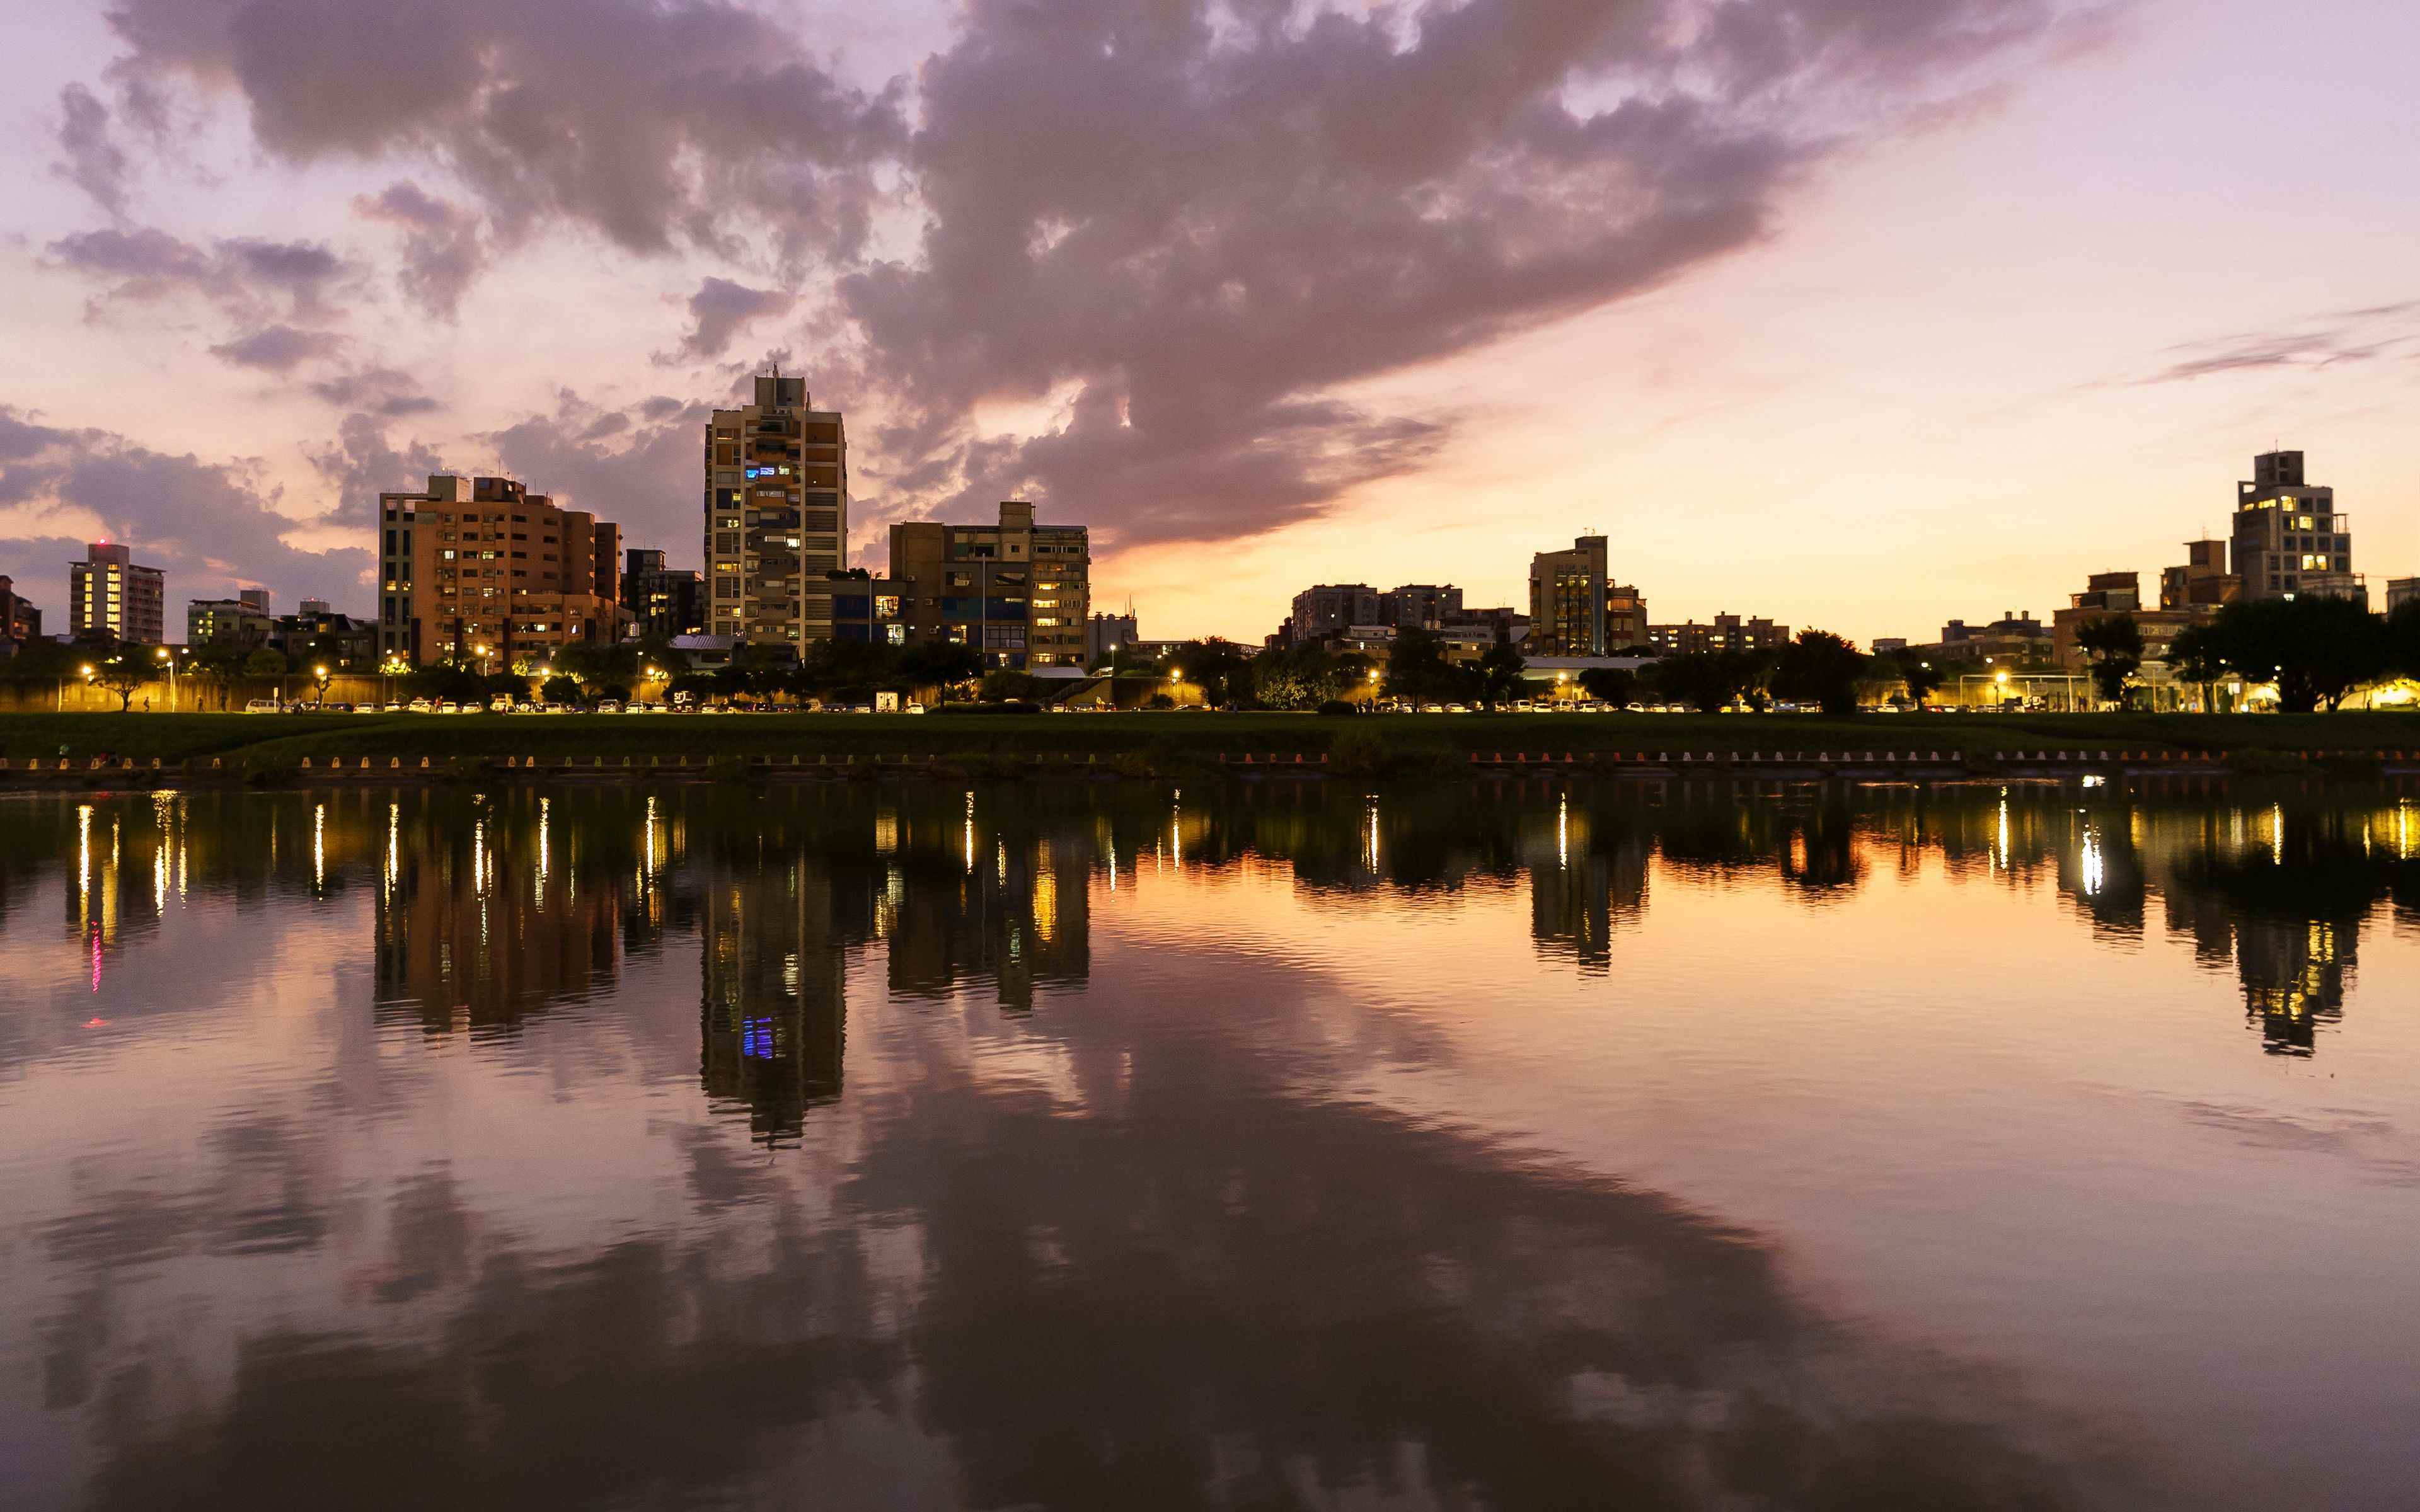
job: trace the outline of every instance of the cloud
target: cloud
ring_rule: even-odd
[[[1107,523],[1121,543],[1248,535],[1319,515],[1350,486],[1413,466],[1447,439],[1448,420],[1369,415],[1338,391],[1654,287],[1772,235],[1787,194],[1839,154],[1940,116],[2058,30],[2059,12],[2040,0],[1806,0],[1791,5],[1466,3],[1355,12],[1112,0],[1041,10],[1011,0],[974,0],[955,44],[925,64],[908,172],[928,216],[918,255],[849,274],[838,292],[905,419],[883,437],[880,475],[920,480],[885,507],[922,508],[1034,491],[1061,515]],[[1058,428],[1004,448],[971,422],[986,400],[1034,402],[1072,393],[1078,397]]]
[[[121,0],[107,16],[128,51],[116,67],[123,76],[175,76],[241,98],[261,147],[288,162],[410,153],[445,162],[508,235],[555,218],[586,224],[628,250],[653,255],[689,244],[725,251],[737,225],[762,226],[785,258],[854,252],[868,234],[877,167],[906,138],[899,86],[873,97],[840,84],[811,55],[803,39],[768,18],[721,0],[427,0],[410,7],[325,4],[325,0]]]
[[[785,313],[795,303],[795,298],[781,291],[751,288],[724,278],[709,276],[703,281],[697,292],[687,302],[694,326],[675,352],[656,356],[658,365],[669,365],[684,361],[709,360],[721,357],[736,335],[750,324]]]
[[[226,596],[239,585],[266,584],[283,596],[360,600],[360,580],[375,561],[370,549],[302,550],[285,540],[308,523],[280,513],[245,467],[157,453],[111,431],[44,426],[11,407],[0,406],[0,515],[14,530],[0,532],[0,568],[25,583],[64,582],[66,559],[56,552],[59,539],[81,539],[86,530],[132,546],[137,562],[165,569],[172,622],[185,597]]]
[[[487,255],[479,239],[476,214],[428,193],[410,180],[400,180],[375,196],[362,195],[353,200],[355,214],[403,227],[403,264],[397,280],[406,297],[434,316],[450,319],[457,315],[460,300],[487,264]]]
[[[564,389],[551,414],[535,414],[475,440],[491,449],[504,471],[566,506],[590,511],[620,524],[628,545],[667,547],[678,559],[701,539],[700,468],[702,428],[712,407],[702,403],[674,404],[657,397],[625,409],[603,408]]]
[[[83,83],[70,83],[60,92],[61,119],[55,133],[64,160],[54,164],[51,172],[85,192],[114,220],[123,219],[127,212],[127,181],[130,172],[129,159],[111,133],[108,109]]]
[[[311,465],[338,491],[338,502],[328,517],[330,522],[369,531],[378,521],[377,502],[380,492],[411,490],[423,486],[427,476],[448,471],[439,453],[416,439],[398,449],[390,440],[384,416],[359,410],[345,417],[339,424],[336,442],[310,453]]]
[[[2183,381],[2241,372],[2288,369],[2315,370],[2371,361],[2420,339],[2420,301],[2406,301],[2328,313],[2288,328],[2235,334],[2177,345],[2164,350],[2160,367],[2125,381],[2136,387]]]
[[[333,377],[308,385],[314,394],[334,406],[367,411],[380,418],[396,418],[440,409],[438,401],[426,393],[413,375],[388,367],[371,367]]]
[[[211,301],[232,316],[256,318],[275,310],[293,319],[318,319],[330,316],[329,295],[359,271],[347,260],[321,243],[239,238],[217,240],[208,250],[154,227],[110,228],[69,234],[45,248],[51,266],[73,272],[102,287],[92,305],[94,312],[112,302],[152,303],[192,294]]]
[[[1419,467],[1457,436],[1454,415],[1379,412],[1362,386],[1670,283],[1775,235],[1808,179],[1870,145],[1971,118],[2035,69],[2102,42],[2116,10],[2040,0],[1443,0],[1370,9],[1275,0],[967,0],[949,43],[906,82],[871,92],[839,81],[794,29],[724,0],[431,0],[407,8],[305,0],[118,0],[108,20],[124,47],[112,77],[240,101],[259,148],[287,164],[333,159],[431,165],[459,190],[459,205],[403,178],[355,209],[403,229],[403,289],[431,314],[451,314],[495,248],[551,225],[588,231],[639,255],[696,255],[778,273],[768,289],[710,276],[690,301],[690,329],[660,363],[716,361],[758,321],[814,335],[810,382],[855,414],[863,517],[896,517],[1029,493],[1121,544],[1238,538],[1319,517],[1351,490]],[[597,413],[492,433],[581,469],[608,458],[664,480],[695,461],[635,411],[625,433]],[[1058,411],[1037,433],[998,434],[981,417],[1036,405]],[[122,292],[197,282],[191,270],[116,275]],[[627,490],[650,514],[689,495],[693,476],[671,491]],[[914,239],[878,244],[873,227],[887,208]]]
[[[330,332],[305,331],[279,323],[266,327],[244,336],[209,347],[212,354],[232,364],[259,368],[284,375],[303,363],[333,357],[346,344],[343,337]]]

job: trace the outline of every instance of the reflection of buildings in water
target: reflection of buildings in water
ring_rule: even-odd
[[[845,937],[837,929],[832,873],[793,852],[772,866],[712,868],[700,887],[698,914],[701,944],[701,1084],[710,1097],[748,1105],[752,1134],[770,1144],[799,1136],[808,1109],[835,1099],[841,1091],[845,1028]]]
[[[2340,1023],[2348,978],[2355,967],[2358,924],[2247,918],[2238,925],[2236,957],[2249,1020],[2261,1030],[2264,1046],[2270,1053],[2306,1057],[2314,1054],[2317,1025]]]
[[[626,880],[611,872],[575,873],[549,798],[481,806],[460,820],[390,802],[376,908],[375,995],[381,1017],[413,1015],[429,1034],[514,1025],[527,1013],[557,1001],[583,997],[595,982],[618,977]]]
[[[1648,879],[1648,848],[1626,835],[1606,845],[1589,810],[1565,797],[1559,802],[1544,834],[1532,832],[1526,846],[1530,893],[1532,940],[1541,956],[1571,959],[1586,973],[1602,974],[1610,968],[1612,931],[1621,923],[1634,921],[1644,912]]]
[[[1095,836],[1075,825],[1033,834],[986,831],[970,812],[946,850],[949,866],[938,869],[924,863],[905,873],[894,871],[885,882],[890,985],[894,992],[916,996],[942,996],[963,978],[992,980],[1002,1009],[1030,1011],[1036,987],[1084,981],[1089,976],[1089,884],[1094,862]],[[1170,849],[1182,845],[1181,834],[1171,832]]]

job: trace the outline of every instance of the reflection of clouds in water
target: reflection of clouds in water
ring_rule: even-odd
[[[376,980],[332,1018],[344,1041],[260,1090],[241,1058],[200,1057],[186,1093],[250,1111],[206,1123],[187,1159],[127,1146],[74,1167],[68,1202],[39,1227],[44,1399],[85,1412],[103,1454],[102,1505],[267,1502],[332,1483],[370,1488],[397,1504],[556,1503],[854,1474],[873,1500],[915,1501],[877,1468],[924,1477],[923,1504],[1223,1504],[1625,1502],[2057,1505],[2082,1496],[2077,1429],[1996,1383],[1890,1345],[1793,1297],[1765,1243],[1676,1203],[1351,1098],[1372,1065],[1436,1067],[1454,1052],[1419,1022],[1368,1012],[1359,980],[1257,942],[1160,933],[1095,963],[1086,882],[1123,854],[1126,887],[1267,891],[1270,908],[1377,923],[1528,891],[1530,950],[1587,977],[1618,965],[1620,939],[1661,893],[1759,885],[1801,902],[1834,902],[1926,855],[1955,881],[2052,881],[2100,929],[2139,931],[2146,894],[2165,888],[2172,931],[2223,933],[2229,960],[2256,961],[2263,918],[2326,901],[2350,938],[2401,872],[2345,868],[2353,829],[2302,819],[2249,856],[2217,852],[2182,810],[2110,824],[2090,887],[2059,800],[1696,802],[1652,810],[1626,793],[1555,805],[1291,796],[1186,807],[1181,876],[1164,802],[1057,796],[967,807],[958,795],[763,796],[504,794],[477,808],[427,793],[267,807],[280,846],[242,850],[191,825],[194,886],[229,950],[273,956],[342,909],[375,925]],[[150,1009],[163,1026],[207,1008],[231,1043],[287,1009],[220,980]],[[201,1258],[246,1278],[180,1315],[153,1304]],[[259,1298],[341,1257],[344,1306]],[[18,899],[73,852],[34,847],[9,876]],[[546,1205],[557,1183],[594,1206]]]

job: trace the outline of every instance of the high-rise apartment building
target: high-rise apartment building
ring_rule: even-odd
[[[164,638],[164,575],[161,569],[132,563],[129,547],[102,542],[88,545],[86,559],[70,563],[70,635],[93,635],[146,644],[159,644]]]
[[[1614,582],[1609,574],[1607,539],[1600,534],[1578,537],[1571,548],[1535,554],[1530,570],[1530,625],[1526,648],[1530,656],[1600,656],[1650,643],[1646,601],[1637,588]]]
[[[2233,575],[2242,580],[2241,596],[2249,599],[2287,597],[2302,594],[2350,597],[2366,603],[2366,587],[2353,569],[2350,517],[2336,513],[2331,487],[2308,486],[2301,451],[2279,451],[2257,456],[2254,480],[2239,483],[2231,542]]]
[[[704,536],[707,614],[712,633],[790,653],[831,635],[832,609],[828,575],[845,568],[848,525],[848,492],[844,419],[838,410],[814,410],[803,379],[776,374],[754,378],[754,402],[738,409],[716,409],[706,427],[705,441]]]
[[[13,591],[13,579],[0,574],[0,640],[18,645],[41,638],[41,610]]]
[[[665,551],[652,548],[626,549],[621,586],[622,601],[642,633],[667,638],[706,633],[706,623],[702,576],[696,571],[667,566]]]
[[[513,479],[437,474],[421,493],[381,493],[380,651],[413,663],[453,659],[502,671],[521,663],[538,663],[564,643],[617,641],[628,621],[620,597],[620,529],[586,512],[562,509]]]
[[[903,618],[910,639],[946,640],[973,646],[989,668],[1079,667],[1085,662],[1089,609],[1089,540],[1086,527],[1036,525],[1031,501],[1002,501],[997,526],[912,522],[891,527],[891,579],[904,585]]]

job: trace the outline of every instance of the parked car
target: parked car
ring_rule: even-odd
[[[917,702],[909,702],[903,705],[903,712],[911,715],[923,715],[926,713],[926,705]]]
[[[455,715],[462,712],[460,705],[456,701],[447,700],[440,702],[437,706],[436,712],[442,715]]]
[[[365,702],[354,704],[352,712],[359,715],[374,715],[380,712],[380,704]]]
[[[434,712],[435,705],[427,698],[415,698],[409,702],[408,711],[414,714],[428,714]]]
[[[254,699],[248,702],[243,712],[247,714],[274,714],[280,712],[280,706],[275,700]]]
[[[513,706],[513,701],[508,694],[496,694],[489,700],[487,706],[490,712],[501,713],[510,712]]]
[[[595,707],[595,712],[601,714],[618,714],[622,712],[622,705],[617,700],[606,699],[598,702]]]

